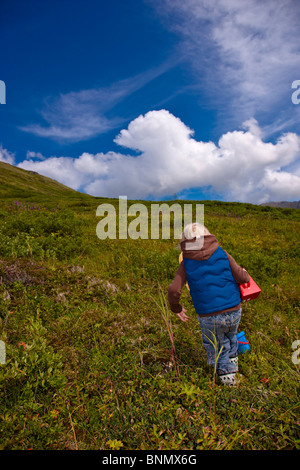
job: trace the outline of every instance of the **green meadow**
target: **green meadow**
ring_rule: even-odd
[[[95,230],[100,219],[96,215],[96,208],[103,202],[113,204],[118,214],[118,200],[93,197],[76,192],[47,178],[0,163],[0,339],[5,346],[5,360],[0,365],[0,449],[19,450],[274,450],[299,450],[299,369],[300,353],[299,308],[299,210],[213,201],[176,201],[176,203],[204,203],[205,224],[240,265],[244,266],[263,290],[258,299],[244,303],[240,330],[244,330],[251,349],[239,357],[239,386],[229,389],[218,383],[213,370],[207,366],[198,322],[187,288],[182,289],[182,302],[191,318],[188,323],[181,322],[169,309],[166,300],[167,289],[177,271],[179,252],[175,239],[98,239]],[[143,203],[150,209],[150,201]]]

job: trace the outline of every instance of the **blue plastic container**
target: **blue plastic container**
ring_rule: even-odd
[[[249,342],[246,339],[244,331],[242,331],[236,335],[238,343],[238,353],[244,354],[247,350],[250,350]]]

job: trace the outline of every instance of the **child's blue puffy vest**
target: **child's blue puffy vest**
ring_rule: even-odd
[[[183,258],[184,265],[191,296],[197,314],[203,315],[234,307],[238,305],[241,301],[239,287],[232,274],[228,258],[222,247],[218,247],[209,259],[205,260],[199,260]]]

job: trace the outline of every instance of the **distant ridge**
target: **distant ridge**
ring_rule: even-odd
[[[300,201],[295,201],[291,202],[287,201],[283,201],[279,202],[269,202],[261,204],[261,206],[268,206],[281,208],[285,208],[300,209]]]

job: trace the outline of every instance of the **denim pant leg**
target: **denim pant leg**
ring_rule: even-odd
[[[209,317],[203,317],[197,316],[201,327],[203,344],[206,350],[207,356],[207,363],[210,365],[214,365],[217,358],[217,372],[219,375],[237,372],[237,366],[230,361],[230,358],[237,356],[238,350],[238,345],[236,335],[241,317],[241,309]]]

